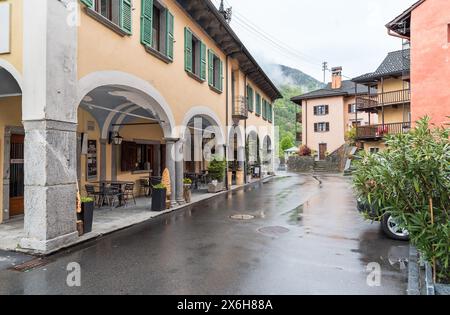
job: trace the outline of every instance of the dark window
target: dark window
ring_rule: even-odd
[[[448,43],[450,43],[450,24],[448,24],[448,28],[447,32],[448,36]]]
[[[329,132],[330,130],[330,124],[327,122],[322,122],[320,123],[315,123],[314,126],[314,131],[317,132]]]
[[[152,167],[156,167],[153,165],[154,159],[154,146],[145,144],[139,144],[132,142],[127,142],[123,141],[121,148],[121,172],[140,171],[151,170]]]
[[[348,113],[356,113],[356,104],[349,104],[348,107]]]
[[[314,107],[314,115],[318,116],[322,116],[330,114],[329,113],[329,106],[327,105],[319,105]]]
[[[192,36],[192,72],[198,76],[200,76],[200,64],[201,60],[200,53],[200,46],[201,42],[196,37]]]
[[[153,30],[152,34],[153,38],[152,42],[153,44],[153,48],[159,51],[160,51],[161,46],[162,46],[160,41],[161,37],[161,12],[157,6],[153,6],[153,16],[152,20],[153,26]]]
[[[373,147],[369,149],[370,153],[373,154],[379,153],[380,149],[379,148],[375,148]]]
[[[120,21],[119,22],[120,6],[120,1],[118,0],[95,0],[95,11],[107,19],[116,24],[119,25]]]

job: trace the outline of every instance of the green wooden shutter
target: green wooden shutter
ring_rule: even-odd
[[[133,33],[132,32],[132,9],[131,0],[121,0],[120,3],[121,20],[120,18],[121,25],[120,25],[123,30],[129,34]]]
[[[173,60],[174,56],[174,17],[169,10],[166,10],[166,16],[167,26],[166,31],[167,35],[166,44],[166,56],[171,60]]]
[[[210,50],[208,50],[208,84],[211,86],[215,86],[214,77],[214,55],[212,51]]]
[[[202,41],[200,44],[200,76],[201,80],[206,80],[206,73],[207,61],[206,50],[206,46]]]
[[[223,71],[224,70],[223,67],[223,63],[220,59],[219,66],[219,79],[218,86],[217,88],[221,91],[223,91],[223,82],[224,78]]]
[[[80,1],[88,7],[92,9],[94,8],[94,0],[82,0]]]
[[[142,0],[141,5],[142,6],[141,11],[141,43],[143,44],[151,47],[153,44],[153,38],[152,34],[153,28],[152,22],[153,14],[153,0]]]
[[[260,94],[257,93],[256,96],[256,113],[257,115],[261,115],[261,98]]]
[[[192,72],[192,32],[187,28],[185,28],[185,70],[191,72]]]

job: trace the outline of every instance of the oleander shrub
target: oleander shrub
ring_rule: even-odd
[[[411,243],[415,245],[425,259],[433,265],[435,274],[438,281],[446,283],[450,283],[450,222],[449,218],[450,204],[450,145],[449,138],[450,130],[446,128],[432,128],[429,124],[429,118],[425,117],[417,123],[417,126],[408,133],[389,136],[386,137],[387,150],[376,154],[361,153],[359,160],[355,161],[355,169],[353,177],[354,188],[359,198],[378,209],[380,216],[388,212],[398,219],[400,224],[409,231]]]

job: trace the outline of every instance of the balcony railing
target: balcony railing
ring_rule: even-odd
[[[374,109],[378,107],[396,105],[410,102],[411,98],[410,89],[406,90],[402,90],[375,94],[358,96],[356,99],[357,109],[362,111],[370,109]]]
[[[386,136],[389,135],[404,133],[408,132],[411,128],[411,122],[405,122],[403,123],[393,123],[385,124],[365,126],[361,126],[357,127],[356,133],[356,137],[358,140],[381,139]]]
[[[232,115],[234,119],[244,120],[248,118],[248,106],[246,98],[243,96],[239,96],[234,99]]]
[[[303,113],[299,112],[297,113],[296,114],[296,122],[301,123],[302,123],[302,114]]]

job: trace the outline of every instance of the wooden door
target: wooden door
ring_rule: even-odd
[[[326,156],[327,148],[327,144],[319,144],[319,159],[321,160],[325,160]]]
[[[10,198],[9,202],[10,214],[11,217],[23,214],[24,212],[24,135],[11,135],[10,158]]]

